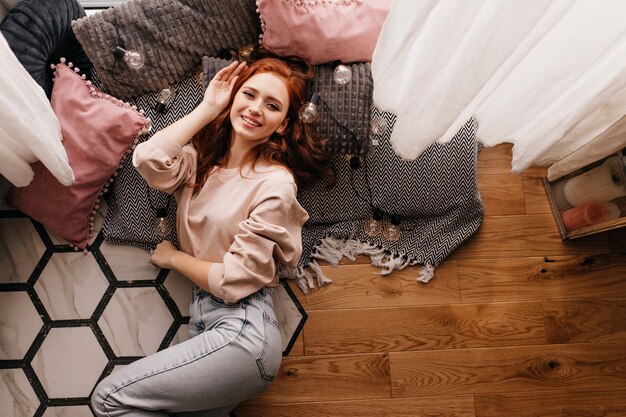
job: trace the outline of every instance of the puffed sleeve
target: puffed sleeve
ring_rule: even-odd
[[[296,199],[296,187],[294,183],[274,184],[255,206],[248,218],[239,224],[237,233],[228,251],[224,256],[222,263],[214,263],[208,273],[209,292],[229,303],[233,303],[252,294],[265,286],[275,284],[277,277],[277,264],[281,263],[290,266],[296,266],[302,253],[302,243],[301,234],[302,226],[308,219],[308,215]]]
[[[182,147],[164,135],[158,132],[148,140],[138,145],[133,154],[133,164],[142,177],[146,180],[151,187],[169,193],[173,193],[177,188],[191,180],[195,174],[196,170],[196,152],[191,144]]]

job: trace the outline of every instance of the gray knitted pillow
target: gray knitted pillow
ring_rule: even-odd
[[[224,68],[233,61],[214,57],[205,56],[202,58],[203,78],[203,88],[206,90],[210,81],[220,69]]]
[[[320,135],[329,139],[329,150],[332,152],[348,154],[366,154],[368,150],[370,141],[370,123],[372,108],[372,97],[373,83],[371,75],[371,68],[369,63],[360,63],[349,65],[352,72],[351,82],[341,85],[334,81],[333,74],[335,69],[335,65],[316,65],[316,75],[309,86],[309,95],[316,93],[321,96],[326,105],[322,103],[320,107],[320,118],[317,123],[318,131]],[[357,137],[353,137],[342,125],[350,129]]]
[[[199,65],[203,55],[216,55],[221,49],[236,48],[250,44],[256,44],[261,31],[259,18],[256,12],[255,0],[131,0],[125,3],[73,22],[72,27],[76,36],[96,69],[104,87],[113,95],[125,99],[147,92],[159,90],[181,79],[186,72]],[[145,65],[138,70],[131,69],[112,53],[116,46],[139,50],[144,55]]]
[[[316,66],[316,75],[309,85],[308,92],[309,97],[315,92],[320,95],[323,101],[319,106],[320,117],[315,126],[321,136],[329,139],[328,150],[333,153],[352,154],[366,154],[369,148],[372,105],[372,93],[373,83],[369,63],[360,63],[349,65],[352,71],[352,79],[347,85],[340,85],[333,80],[334,65],[322,65]],[[219,70],[231,62],[223,59],[211,57],[203,57],[203,64],[204,84],[206,89],[207,84]],[[340,126],[342,125],[351,130],[354,136],[344,128]]]

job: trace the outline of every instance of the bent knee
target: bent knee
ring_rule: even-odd
[[[115,396],[111,394],[113,390],[105,377],[95,388],[91,397],[91,405],[94,412],[97,417],[111,417],[115,415],[114,412],[121,409],[122,405],[116,400]]]

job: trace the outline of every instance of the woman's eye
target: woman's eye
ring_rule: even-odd
[[[272,110],[278,111],[279,109],[279,108],[276,104],[272,103],[270,103],[269,102],[268,107]]]
[[[247,91],[244,91],[243,93],[246,97],[253,98],[254,98],[254,96],[251,92]]]

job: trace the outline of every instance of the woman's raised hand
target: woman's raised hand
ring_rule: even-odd
[[[203,102],[219,113],[227,106],[231,91],[233,87],[234,83],[238,76],[246,66],[245,62],[238,63],[236,60],[234,62],[218,71],[209,84],[205,92]]]

